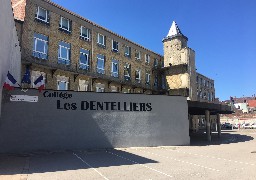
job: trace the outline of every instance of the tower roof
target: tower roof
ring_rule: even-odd
[[[162,42],[168,41],[174,39],[172,38],[180,37],[185,38],[183,39],[188,40],[188,38],[184,35],[182,34],[178,26],[175,21],[173,21],[170,29],[166,37],[164,38],[163,38]]]
[[[168,37],[179,35],[183,35],[180,30],[178,26],[175,21],[173,21],[170,29],[167,36]]]

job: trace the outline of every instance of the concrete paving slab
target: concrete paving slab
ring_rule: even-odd
[[[252,153],[256,150],[256,130],[251,130],[241,130],[225,131],[221,139],[217,139],[217,134],[213,134],[212,142],[207,142],[202,134],[192,137],[191,146],[148,147],[140,147],[116,149],[87,150],[79,151],[57,152],[35,152],[28,154],[0,154],[0,180],[66,180],[103,179],[107,180],[132,179],[140,180],[151,179],[184,179],[188,180],[201,179],[245,179],[254,180],[256,176],[256,153]]]

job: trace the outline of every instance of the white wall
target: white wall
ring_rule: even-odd
[[[21,56],[17,33],[14,20],[13,13],[10,0],[0,0],[0,25],[1,29],[0,38],[0,88],[0,102],[3,102],[2,101],[2,89],[8,70],[9,70],[16,80],[20,83],[21,75]],[[1,103],[0,104],[0,117],[1,115]]]
[[[243,113],[248,113],[248,108],[247,103],[237,103],[233,105],[238,109],[242,110]]]

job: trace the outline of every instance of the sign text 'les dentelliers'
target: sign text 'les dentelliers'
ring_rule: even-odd
[[[152,107],[151,103],[137,102],[122,102],[110,101],[106,102],[100,101],[80,101],[80,103],[72,102],[74,103],[66,102],[62,102],[61,100],[57,100],[57,109],[64,110],[78,110],[76,109],[91,111],[140,111],[152,111]],[[53,92],[45,91],[43,94],[44,97],[57,98],[64,99],[68,99],[72,98],[72,94],[70,94],[66,92]]]

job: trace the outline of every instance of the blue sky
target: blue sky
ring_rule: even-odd
[[[184,35],[188,37],[188,46],[196,51],[196,67],[199,73],[215,80],[216,97],[218,97],[222,100],[229,99],[230,96],[242,97],[243,96],[251,96],[256,93],[256,0],[157,0],[78,0],[74,1],[66,0],[54,0],[52,1],[100,25],[141,45],[155,52],[163,55],[163,47],[162,40],[167,34],[174,19]]]

